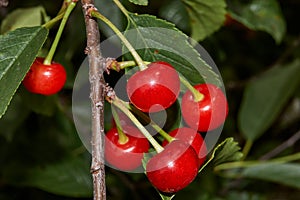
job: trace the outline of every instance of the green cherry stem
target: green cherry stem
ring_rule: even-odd
[[[138,120],[130,111],[122,102],[119,98],[115,96],[114,99],[109,100],[109,101],[123,112],[126,116],[130,118],[130,119],[143,134],[148,140],[154,148],[158,154],[159,153],[162,152],[164,149],[151,135],[145,128]]]
[[[133,67],[136,66],[136,62],[134,61],[125,61],[117,62],[119,61],[114,61],[110,64],[109,68],[113,70],[118,71],[129,67]],[[149,62],[143,61],[143,63],[147,65],[151,63]]]
[[[116,34],[128,49],[130,51],[141,71],[147,68],[147,67],[139,55],[130,43],[117,27],[107,18],[100,13],[96,10],[92,10],[90,14],[91,14],[92,17],[95,17],[99,19],[109,26]]]
[[[179,77],[182,84],[186,87],[187,87],[188,90],[190,90],[194,97],[194,101],[197,102],[201,101],[204,97],[205,96],[201,93],[190,84],[184,77],[180,75]]]
[[[53,18],[49,21],[42,25],[44,27],[48,29],[50,29],[59,21],[63,18],[64,14],[65,13],[61,13],[59,14],[55,17]]]
[[[68,6],[65,13],[64,14],[58,30],[57,32],[54,40],[48,54],[45,59],[43,64],[48,65],[50,65],[52,61],[54,55],[60,39],[66,23],[72,11],[75,7],[77,3],[77,1],[73,0]]]
[[[142,118],[145,122],[149,122],[152,127],[165,139],[169,142],[173,141],[174,140],[176,139],[174,138],[167,133],[158,125],[147,116],[147,115],[136,108],[129,105],[128,103],[121,100],[124,106],[128,107],[126,108],[132,111]]]
[[[58,21],[62,19],[66,10],[68,6],[72,1],[73,0],[64,0],[64,1],[56,17],[53,18],[49,21],[47,22],[42,26],[48,29],[52,28]]]
[[[119,138],[118,142],[121,144],[124,144],[128,142],[128,138],[124,132],[123,133],[122,124],[121,126],[119,115],[117,113],[116,109],[112,104],[112,113],[114,118],[115,124],[116,122],[116,126],[118,133]]]
[[[129,18],[128,11],[126,9],[119,0],[113,0],[114,2],[117,6],[127,18]]]
[[[68,5],[74,0],[64,0],[64,1],[58,13],[58,15],[64,13],[68,7]]]
[[[123,62],[118,62],[117,64],[120,69],[124,69],[128,67],[131,67],[136,65],[136,62],[134,61],[121,61]]]
[[[253,141],[251,140],[247,140],[244,146],[242,151],[243,155],[242,160],[245,160],[250,151],[253,144]]]

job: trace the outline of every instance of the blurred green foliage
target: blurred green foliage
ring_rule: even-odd
[[[300,143],[296,137],[289,144],[285,142],[300,132],[300,76],[296,74],[299,70],[300,44],[300,26],[298,25],[300,2],[293,0],[244,0],[212,1],[222,5],[226,3],[226,8],[217,13],[225,22],[216,21],[212,29],[205,31],[206,35],[200,37],[196,25],[201,23],[201,9],[203,5],[200,0],[175,0],[149,1],[148,6],[141,6],[130,3],[148,1],[123,0],[125,7],[133,13],[150,14],[172,22],[187,35],[198,34],[195,39],[202,39],[199,43],[206,49],[218,67],[225,86],[230,112],[219,141],[232,136],[243,148],[247,143],[244,153],[248,153],[246,160],[256,161],[284,156],[295,155],[299,150]],[[92,184],[89,171],[90,155],[79,138],[72,117],[72,88],[78,69],[86,56],[84,52],[86,41],[84,20],[80,3],[71,15],[56,53],[54,59],[64,65],[68,73],[68,79],[64,89],[57,95],[46,98],[28,93],[21,85],[13,98],[5,114],[0,120],[0,200],[37,199],[65,200],[74,199],[92,199]],[[295,200],[299,199],[300,162],[280,164],[275,163],[276,167],[270,164],[248,167],[244,170],[230,169],[228,173],[220,171],[216,173],[211,165],[208,165],[191,185],[178,193],[174,199],[213,200],[269,200],[274,199]],[[111,200],[134,199],[152,200],[161,198],[147,180],[144,174],[129,174],[106,168],[107,198]],[[41,13],[42,20],[36,23],[43,23],[47,18],[42,8],[50,18],[55,17],[63,1],[30,0],[26,1],[15,0],[9,2],[9,7],[0,7],[0,22],[3,23],[8,14],[20,8],[30,8],[40,6],[35,11]],[[125,17],[110,0],[96,0],[96,7],[112,20],[120,30],[125,30],[127,22]],[[39,54],[45,56],[59,26],[55,26],[50,30],[48,38]],[[113,34],[107,26],[100,22],[101,41]],[[107,82],[115,83],[120,74],[113,73],[107,78]],[[107,113],[106,127],[110,127],[111,119]],[[213,16],[204,19],[210,24],[214,22]],[[280,145],[284,147],[279,151],[272,151]],[[199,19],[194,25],[190,17]],[[0,74],[4,67],[0,61]],[[188,3],[196,10],[192,11]],[[234,177],[226,176],[234,173]]]

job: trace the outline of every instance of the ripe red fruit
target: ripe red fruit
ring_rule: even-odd
[[[205,159],[206,159],[207,151],[206,145],[202,137],[196,130],[190,128],[184,127],[179,128],[175,129],[169,133],[169,135],[177,139],[187,143],[187,144],[192,146],[197,154],[198,155],[199,167],[204,163]],[[162,142],[162,146],[166,146],[170,143],[166,140],[165,140]]]
[[[61,64],[53,62],[52,61],[51,65],[47,65],[43,64],[44,58],[43,58],[37,57],[39,58],[36,58],[29,71],[26,75],[23,81],[23,84],[25,88],[29,91],[33,93],[45,95],[51,95],[56,93],[62,89],[66,81],[66,72],[64,68]]]
[[[196,153],[192,147],[183,142],[179,140],[175,140],[165,147],[165,148],[162,152],[157,154],[151,158],[148,162],[146,166],[146,173],[148,178],[152,185],[162,192],[169,193],[175,193],[189,185],[195,178],[198,173],[198,158]]]
[[[144,112],[157,112],[165,109],[171,106],[176,100],[179,94],[180,88],[180,83],[179,76],[177,72],[170,64],[165,62],[160,61],[158,62],[154,62],[148,65],[148,67],[144,70],[136,72],[133,76],[130,77],[127,83],[127,93],[129,98],[133,105],[139,109]]]
[[[126,135],[128,139],[125,143],[120,143],[117,128],[113,128],[109,130],[106,134],[105,141],[105,158],[108,163],[117,169],[127,171],[131,171],[141,166],[143,157],[143,153],[147,153],[150,146],[148,140],[144,137],[143,137],[141,132],[136,128],[132,126],[123,126],[122,129]],[[133,135],[137,136],[139,137],[134,137]]]
[[[190,127],[203,132],[209,131],[218,128],[222,124],[223,124],[227,116],[228,112],[228,104],[225,96],[222,90],[216,86],[212,84],[200,84],[194,86],[198,91],[204,95],[203,99],[195,103],[193,94],[189,90],[185,93],[182,99],[181,106],[182,115],[185,121]]]

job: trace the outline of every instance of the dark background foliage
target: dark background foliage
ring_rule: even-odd
[[[149,6],[139,6],[127,1],[122,1],[127,9],[133,12],[150,14],[171,21],[186,34],[194,36],[213,58],[222,76],[229,104],[230,112],[219,141],[231,136],[243,147],[252,144],[246,160],[268,160],[272,158],[293,155],[299,151],[300,109],[300,60],[300,31],[299,20],[300,0],[265,0],[270,4],[264,7],[259,1],[246,0],[242,1],[231,0],[227,1],[226,13],[233,17],[202,38],[195,33],[195,25],[191,24],[190,10],[186,9],[187,1],[173,0],[163,0],[159,1],[149,1]],[[81,8],[78,4],[68,22],[54,59],[67,67],[68,79],[64,89],[58,95],[47,97],[29,94],[21,85],[13,98],[6,113],[0,120],[0,200],[25,199],[46,199],[57,200],[80,199],[92,199],[92,184],[89,172],[90,156],[81,142],[73,122],[71,106],[72,89],[76,73],[86,56],[84,52],[86,41],[84,21]],[[274,167],[270,166],[260,169],[245,171],[238,177],[228,178],[226,173],[215,173],[212,166],[208,166],[191,185],[176,195],[175,199],[212,200],[295,200],[300,198],[300,163],[294,162],[288,165]],[[120,172],[107,167],[106,175],[108,199],[159,199],[160,197],[143,174],[132,174]],[[4,20],[8,14],[20,8],[43,6],[50,19],[56,15],[63,1],[30,0],[26,1],[16,0],[10,2],[8,7],[0,9],[0,23]],[[98,0],[95,5],[123,31],[126,27],[127,20],[109,0]],[[58,27],[55,27],[49,31],[49,36],[39,54],[45,55],[50,46]],[[99,22],[102,41],[114,33],[106,26]],[[249,14],[246,8],[263,8],[262,19],[256,18],[257,10]],[[106,79],[110,82],[115,82],[120,75],[113,73]],[[279,17],[286,25],[286,29],[276,22]],[[105,119],[107,128],[110,128],[110,116]],[[274,169],[268,174],[269,169]]]

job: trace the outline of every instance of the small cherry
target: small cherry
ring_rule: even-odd
[[[38,94],[47,95],[51,95],[56,93],[60,91],[63,87],[66,81],[66,72],[64,68],[61,64],[53,62],[52,61],[50,65],[43,64],[44,59],[45,58],[37,57],[25,77],[23,81],[23,84],[26,89],[30,92]]]
[[[205,143],[202,137],[196,130],[186,127],[183,127],[175,129],[168,134],[178,140],[185,142],[193,147],[198,156],[199,162],[199,167],[203,164],[206,158],[207,152],[206,144]],[[162,143],[163,148],[164,147],[170,144],[169,143],[167,140],[166,141],[165,139]]]
[[[198,157],[196,153],[192,147],[184,142],[179,140],[175,140],[165,147],[163,151],[150,158],[146,166],[146,174],[148,178],[152,185],[162,192],[169,193],[175,193],[189,185],[195,178],[198,173]]]
[[[137,72],[132,76],[129,79],[127,83],[127,93],[130,100],[133,105],[139,109],[144,112],[157,112],[165,109],[171,106],[176,100],[179,94],[180,90],[180,83],[179,76],[177,72],[169,63],[161,61],[157,61],[159,62],[154,62],[148,65],[149,66],[145,69]]]
[[[181,104],[181,109],[183,118],[187,125],[194,129],[204,132],[212,130],[217,128],[223,124],[227,116],[228,112],[228,104],[225,96],[222,90],[216,86],[212,84],[198,84],[193,87],[200,92],[204,97],[200,100],[196,102],[194,96],[189,89],[183,96]]]
[[[143,154],[148,152],[150,146],[148,141],[142,134],[138,129],[132,126],[122,126],[122,131],[125,136],[121,138],[117,128],[113,128],[109,130],[106,134],[105,141],[105,158],[108,163],[112,166],[120,170],[131,171],[141,166],[143,157]],[[133,137],[137,135],[139,137]]]

